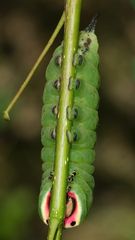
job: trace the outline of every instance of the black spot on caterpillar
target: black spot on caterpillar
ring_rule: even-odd
[[[78,78],[75,82],[75,86],[77,90],[80,86],[80,80]]]
[[[85,218],[92,203],[93,196],[92,192],[94,185],[94,180],[92,175],[94,170],[93,163],[95,156],[94,146],[96,141],[96,132],[95,132],[98,121],[98,110],[99,97],[98,92],[99,84],[98,61],[99,63],[98,48],[98,43],[97,38],[94,32],[96,17],[89,26],[85,30],[80,32],[78,49],[74,57],[73,63],[76,69],[76,74],[75,79],[69,79],[69,84],[68,89],[74,91],[74,99],[73,106],[67,106],[67,119],[72,122],[72,128],[70,132],[67,128],[67,138],[70,145],[69,164],[69,175],[67,180],[68,184],[67,189],[67,198],[66,213],[64,223],[65,228],[73,227],[79,225]],[[43,102],[44,104],[42,114],[42,133],[41,138],[43,146],[41,155],[43,162],[43,177],[39,201],[39,211],[44,222],[47,223],[49,216],[49,211],[52,183],[53,176],[49,174],[54,170],[55,148],[55,144],[57,120],[58,112],[59,96],[62,56],[63,47],[61,44],[55,51],[46,71],[46,85],[43,96]]]
[[[57,57],[56,55],[55,62],[57,66],[61,66],[62,62],[62,57],[63,56],[59,55]]]
[[[50,180],[52,180],[54,176],[54,173],[55,172],[51,171],[48,178]]]
[[[71,226],[75,226],[76,222],[74,221],[72,221],[71,224]]]
[[[51,133],[51,137],[52,139],[56,139],[56,129],[54,128]]]
[[[60,79],[56,80],[55,79],[54,85],[54,89],[55,87],[58,91],[60,88]]]
[[[58,107],[56,105],[52,107],[52,112],[56,117],[58,114]]]

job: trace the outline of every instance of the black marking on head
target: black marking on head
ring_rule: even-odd
[[[82,50],[83,54],[84,54],[88,51],[90,47],[91,39],[89,38],[87,38],[83,45],[84,45],[83,49]]]
[[[54,128],[51,133],[51,137],[54,141],[56,138],[56,129]]]
[[[75,226],[76,222],[77,221],[72,221],[70,225],[73,226]]]
[[[88,36],[87,41],[87,42],[90,46],[91,40]]]
[[[58,90],[60,89],[60,79],[59,79],[55,80],[55,82],[53,84],[54,88]]]
[[[92,19],[89,25],[85,28],[85,32],[95,32],[95,28],[96,28],[97,21],[99,14],[96,14]]]
[[[56,117],[58,114],[58,108],[55,104],[55,106],[54,107],[53,105],[52,112]]]
[[[55,63],[57,66],[61,66],[62,62],[62,57],[63,56],[59,55],[55,58]]]
[[[86,42],[84,42],[84,46],[86,52],[87,51],[89,50],[89,44]]]
[[[75,86],[76,90],[80,87],[80,80],[78,78],[75,82]]]
[[[83,54],[84,53],[88,52],[89,49],[90,48],[85,46],[84,50]]]
[[[49,223],[48,218],[46,221],[47,226]]]

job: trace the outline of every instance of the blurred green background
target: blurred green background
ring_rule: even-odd
[[[11,121],[7,123],[2,120],[2,112],[16,92],[22,82],[49,38],[61,15],[64,3],[64,0],[33,0],[13,1],[1,0],[0,7],[0,123],[0,240],[39,240],[46,239],[47,227],[43,224],[38,215],[37,204],[41,178],[41,166],[40,153],[41,149],[40,136],[40,121],[42,102],[42,95],[45,81],[44,76],[46,66],[55,48],[63,38],[63,31],[58,37],[42,65],[39,70],[35,75],[33,80],[23,95],[11,114]],[[96,146],[95,177],[96,186],[94,193],[94,201],[93,206],[87,219],[80,227],[64,231],[64,239],[81,240],[81,239],[104,240],[135,240],[135,1],[133,0],[84,0],[83,5],[81,23],[81,30],[88,25],[93,15],[98,12],[100,15],[97,26],[96,32],[99,40],[100,48],[100,63],[101,83],[100,94],[101,98],[99,111],[100,119],[98,130],[98,138]]]

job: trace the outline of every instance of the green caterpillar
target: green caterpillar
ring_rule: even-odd
[[[69,163],[69,176],[67,180],[68,184],[67,191],[67,199],[66,212],[64,222],[64,227],[67,228],[79,225],[83,221],[87,214],[91,205],[93,196],[92,195],[94,184],[94,180],[92,175],[94,170],[93,163],[95,156],[94,146],[96,141],[96,134],[95,130],[98,122],[98,112],[97,112],[99,100],[99,96],[98,92],[99,82],[98,64],[99,60],[98,51],[98,45],[97,38],[94,32],[95,26],[95,20],[93,20],[89,26],[85,30],[80,32],[78,50],[74,58],[73,64],[76,66],[76,78],[69,81],[69,89],[74,88],[74,103],[73,108],[67,107],[67,116],[72,122],[72,128],[71,132],[67,132],[67,137],[71,146],[70,148]],[[39,198],[39,209],[41,217],[46,224],[48,224],[51,192],[53,178],[53,174],[55,153],[55,144],[57,121],[59,110],[59,97],[62,57],[63,45],[61,44],[55,51],[46,71],[46,85],[43,96],[43,101],[44,105],[42,111],[42,121],[41,119],[42,127],[41,139],[43,146],[41,156],[43,163],[42,167],[43,171],[41,190]]]

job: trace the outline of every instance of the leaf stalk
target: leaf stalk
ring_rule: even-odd
[[[54,180],[51,195],[50,216],[48,236],[48,240],[60,240],[62,236],[62,231],[63,223],[65,216],[66,201],[67,183],[68,172],[69,160],[69,155],[70,145],[67,138],[67,131],[71,131],[72,121],[67,119],[67,106],[73,107],[73,89],[69,89],[69,81],[75,78],[75,68],[73,65],[73,59],[78,47],[79,28],[81,7],[82,1],[80,0],[66,0],[65,17],[64,39],[63,46],[63,58],[62,62],[61,83],[59,103],[59,111],[57,124],[56,141],[56,146],[54,168]],[[56,223],[57,225],[56,231],[54,234],[54,227]]]

